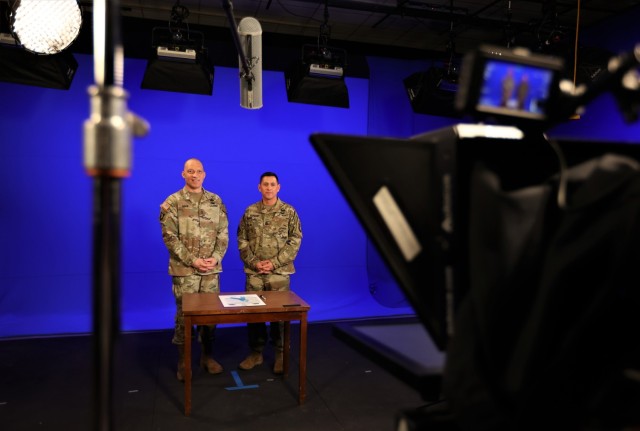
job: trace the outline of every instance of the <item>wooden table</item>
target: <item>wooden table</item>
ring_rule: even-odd
[[[223,307],[218,295],[244,295],[252,292],[232,292],[189,294],[183,295],[182,309],[184,314],[185,330],[184,356],[185,360],[184,386],[185,390],[185,415],[189,415],[191,411],[191,380],[192,376],[191,365],[191,341],[193,325],[213,325],[229,323],[247,323],[284,321],[284,341],[283,366],[284,376],[288,375],[290,346],[290,321],[300,321],[299,364],[299,405],[303,404],[306,396],[306,364],[307,342],[307,313],[310,307],[306,302],[293,292],[264,291],[255,293],[265,296],[266,306]]]

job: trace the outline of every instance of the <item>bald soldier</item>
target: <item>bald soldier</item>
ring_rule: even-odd
[[[245,211],[237,230],[238,247],[246,276],[245,291],[250,292],[263,291],[286,291],[290,289],[290,275],[295,272],[294,261],[301,245],[302,233],[300,220],[294,207],[277,198],[280,187],[278,176],[272,172],[266,172],[261,175],[257,190],[261,193],[261,200],[249,206]],[[249,370],[263,363],[263,352],[267,339],[266,323],[248,323],[248,332],[250,353],[239,365],[240,369]],[[282,322],[271,322],[269,326],[270,338],[276,350],[273,372],[277,374],[283,373],[283,336],[284,328]]]
[[[176,303],[175,328],[172,343],[178,347],[177,379],[184,381],[184,316],[182,312],[182,295],[186,293],[200,293],[219,292],[219,275],[222,270],[221,262],[228,248],[228,220],[226,207],[218,195],[204,189],[202,185],[206,175],[203,165],[198,159],[190,159],[185,162],[182,173],[185,183],[184,188],[169,196],[161,205],[160,218],[163,240],[169,252],[169,273],[172,277],[172,288]],[[215,326],[199,326],[197,331],[201,348],[200,366],[212,374],[220,374],[223,370],[222,366],[211,357]]]

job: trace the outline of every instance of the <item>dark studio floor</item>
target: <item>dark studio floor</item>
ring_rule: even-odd
[[[192,413],[190,417],[184,417],[184,388],[175,376],[177,352],[171,342],[171,330],[121,334],[117,342],[115,364],[113,429],[142,431],[161,430],[321,430],[395,430],[395,416],[399,411],[418,407],[425,404],[418,392],[346,340],[336,336],[334,323],[311,323],[308,330],[307,397],[304,406],[297,405],[298,371],[298,325],[292,324],[291,370],[288,377],[274,376],[271,371],[273,356],[271,348],[266,351],[264,364],[250,371],[238,370],[237,365],[246,355],[246,328],[242,326],[222,326],[218,328],[214,357],[226,368],[222,375],[209,375],[196,368],[193,376]],[[92,351],[92,336],[69,336],[63,337],[0,340],[0,429],[4,431],[51,430],[97,430],[93,418],[94,409]],[[199,357],[199,345],[194,346],[194,365]]]

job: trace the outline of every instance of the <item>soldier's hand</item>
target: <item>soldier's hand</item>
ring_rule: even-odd
[[[216,266],[217,262],[215,258],[205,258],[207,259],[203,259],[205,263],[209,266],[210,266],[210,269],[212,269]]]
[[[259,272],[259,273],[264,274],[270,273],[274,268],[272,263],[268,260],[263,260],[265,261],[260,261],[256,266]]]
[[[202,259],[204,258],[199,258],[194,261],[194,262],[193,266],[200,272],[207,272],[211,270],[215,267],[216,261],[216,260],[212,258]]]

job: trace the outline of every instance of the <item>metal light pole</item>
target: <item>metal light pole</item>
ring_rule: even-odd
[[[115,339],[119,329],[120,273],[120,253],[121,181],[130,174],[132,155],[131,142],[133,136],[144,136],[149,130],[145,121],[128,112],[126,103],[127,93],[122,87],[124,55],[121,40],[119,0],[93,0],[93,27],[94,71],[95,83],[89,89],[91,116],[84,124],[84,166],[87,174],[93,177],[93,303],[95,430],[108,431],[113,430],[113,364]]]

